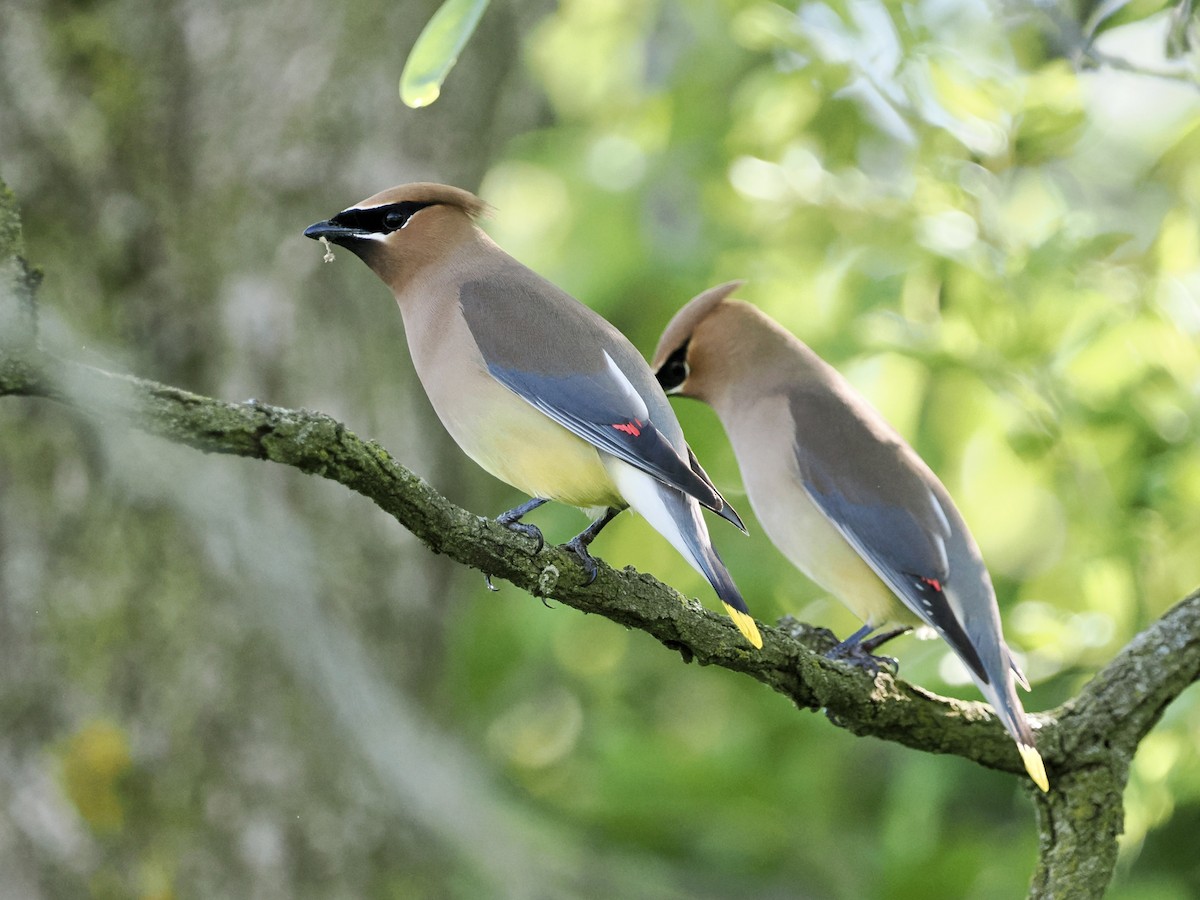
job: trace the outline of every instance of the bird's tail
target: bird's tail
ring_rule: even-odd
[[[664,537],[710,582],[737,628],[754,647],[761,648],[763,644],[760,632],[732,578],[713,546],[698,502],[693,498],[622,461],[611,458],[610,473],[627,503]]]
[[[723,603],[728,614],[736,626],[751,644],[760,649],[763,645],[762,637],[753,618],[749,613],[747,605],[718,553],[709,540],[706,526],[697,506],[696,517],[699,521],[703,530],[688,556],[708,580]]]
[[[999,672],[989,672],[991,683],[985,684],[976,679],[980,688],[998,715],[1006,730],[1017,744],[1017,748],[1028,775],[1043,792],[1049,792],[1049,783],[1042,758],[1035,745],[1035,739],[1016,689],[1017,682],[1027,685],[1023,675],[1012,660],[1009,648],[1001,641],[1001,647],[1004,663]]]

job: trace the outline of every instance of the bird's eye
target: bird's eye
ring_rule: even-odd
[[[657,379],[665,392],[670,393],[677,392],[687,380],[690,372],[687,362],[687,345],[685,344],[668,359],[657,372]]]
[[[403,228],[411,216],[411,214],[396,210],[390,210],[384,215],[383,220],[384,227],[389,233]]]

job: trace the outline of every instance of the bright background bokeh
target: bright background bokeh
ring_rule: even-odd
[[[395,89],[407,50],[437,5],[196,0],[9,0],[0,9],[0,174],[19,198],[30,260],[44,268],[43,334],[60,351],[217,396],[324,410],[378,441],[458,503],[490,516],[524,499],[479,471],[448,442],[412,374],[399,317],[385,289],[348,252],[326,267],[302,228],[394,182],[437,179],[477,190],[496,210],[484,227],[510,252],[608,317],[648,355],[671,313],[697,292],[727,279],[848,375],[942,476],[977,536],[996,582],[1006,631],[1034,684],[1031,711],[1066,701],[1135,634],[1200,583],[1200,105],[1194,52],[1163,58],[1172,10],[1147,3],[1097,10],[974,2],[802,3],[634,0],[493,3],[433,107],[404,110]],[[852,737],[745,678],[684,664],[647,636],[540,602],[432,555],[365,500],[329,483],[252,461],[208,457],[97,422],[42,401],[4,399],[0,412],[0,896],[998,898],[1021,896],[1033,867],[1037,835],[1025,784],[961,761]],[[1172,706],[1135,758],[1115,898],[1186,899],[1200,886],[1200,696],[1194,687]],[[702,462],[749,522],[751,538],[714,525],[719,546],[760,621],[788,614],[847,633],[859,623],[782,560],[751,517],[730,450],[712,412],[686,400],[675,407]],[[644,522],[622,515],[594,547],[612,565],[637,565],[709,603],[711,590]],[[942,644],[905,638],[893,644],[906,678],[936,691],[974,699],[977,692]],[[531,517],[558,541],[586,520],[552,506]],[[1086,54],[1075,22],[1102,18]]]

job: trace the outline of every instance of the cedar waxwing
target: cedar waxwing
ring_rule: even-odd
[[[898,433],[836,371],[780,325],[748,303],[728,298],[741,281],[709,289],[676,313],[659,342],[652,366],[666,392],[701,399],[713,408],[731,439],[751,505],[768,536],[793,564],[840,599],[867,624],[839,647],[857,647],[870,632],[888,622],[927,624],[955,650],[1015,741],[1030,778],[1044,791],[1049,790],[1045,770],[1013,682],[1029,688],[1004,641],[993,587],[976,543],[942,483]]]
[[[701,504],[746,530],[691,453],[671,405],[641,355],[613,325],[505,253],[473,222],[486,208],[478,198],[460,188],[418,182],[383,191],[304,231],[306,236],[344,246],[365,262],[392,290],[399,305],[415,369],[441,422],[465,453],[494,476],[534,497],[496,520],[542,543],[541,531],[519,518],[551,499],[596,512],[600,516],[569,544],[594,578],[595,567],[587,545],[617,512],[630,506],[660,532],[711,583],[739,630],[757,648],[763,642],[742,598],[710,540]]]

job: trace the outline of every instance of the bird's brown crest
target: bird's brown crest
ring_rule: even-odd
[[[453,206],[461,209],[472,218],[478,218],[488,213],[490,209],[483,201],[468,191],[452,186],[429,182],[416,182],[393,187],[380,192],[356,204],[358,209],[365,209],[392,204],[407,202]]]
[[[725,283],[711,288],[698,295],[676,313],[663,332],[655,351],[651,368],[656,371],[661,368],[665,361],[689,339],[697,326],[702,321],[723,301],[736,290],[743,285],[744,281],[738,280]]]

